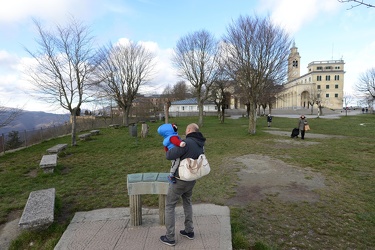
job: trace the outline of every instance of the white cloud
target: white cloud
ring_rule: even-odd
[[[318,14],[322,14],[322,12],[328,13],[337,11],[338,2],[335,0],[323,0],[325,1],[317,0],[262,0],[261,3],[260,10],[264,11],[268,11],[272,13],[271,18],[275,23],[286,29],[289,33],[293,34],[300,30],[305,24],[313,20]]]

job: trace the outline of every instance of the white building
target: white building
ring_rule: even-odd
[[[198,107],[198,103],[196,98],[190,98],[192,99],[181,100],[172,102],[170,107],[169,110],[169,114],[172,116],[188,116],[197,115],[199,111]],[[211,114],[211,113],[216,115],[217,113],[217,107],[213,102],[207,101],[204,104],[203,109],[203,113],[204,111],[205,115]]]

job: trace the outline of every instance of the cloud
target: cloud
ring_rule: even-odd
[[[337,11],[339,3],[333,0],[323,0],[325,1],[317,0],[263,0],[258,8],[262,11],[266,11],[270,12],[271,19],[277,24],[286,29],[289,33],[293,34],[300,30],[305,24],[311,22],[319,14],[323,12],[329,13]]]
[[[19,64],[19,60],[18,56],[9,53],[9,52],[2,50],[0,50],[0,74],[3,70],[5,72],[14,71],[17,67],[18,62]]]

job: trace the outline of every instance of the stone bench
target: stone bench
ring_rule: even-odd
[[[54,169],[57,165],[57,154],[53,154],[49,155],[43,155],[43,156],[40,162],[39,167],[43,169],[44,173],[53,173],[54,171]]]
[[[90,139],[91,135],[91,133],[84,133],[86,134],[82,134],[78,136],[80,140],[84,140],[85,141]]]
[[[100,131],[101,130],[92,130],[90,131],[91,135],[99,135]]]
[[[129,198],[130,214],[130,222],[132,226],[138,226],[142,224],[142,209],[141,194],[159,194],[159,223],[164,226],[165,222],[165,211],[166,195],[168,191],[169,183],[167,179],[168,173],[137,173],[127,175],[127,186]]]
[[[20,220],[18,225],[21,229],[32,230],[40,230],[48,228],[52,224],[54,220],[55,193],[55,188],[46,189],[30,192],[27,202]]]
[[[109,127],[117,129],[117,127],[118,129],[120,125],[118,124],[113,124],[109,125]]]
[[[47,148],[47,152],[51,154],[55,154],[59,153],[67,148],[67,144],[58,144],[54,146],[48,149]]]

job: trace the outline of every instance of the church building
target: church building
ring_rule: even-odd
[[[321,104],[323,107],[333,109],[342,109],[343,105],[344,73],[344,60],[338,60],[314,61],[308,64],[308,73],[301,76],[300,73],[300,56],[297,47],[293,43],[288,60],[288,78],[283,90],[276,97],[276,102],[273,108],[282,109],[292,109],[311,108],[311,103],[315,104]]]

